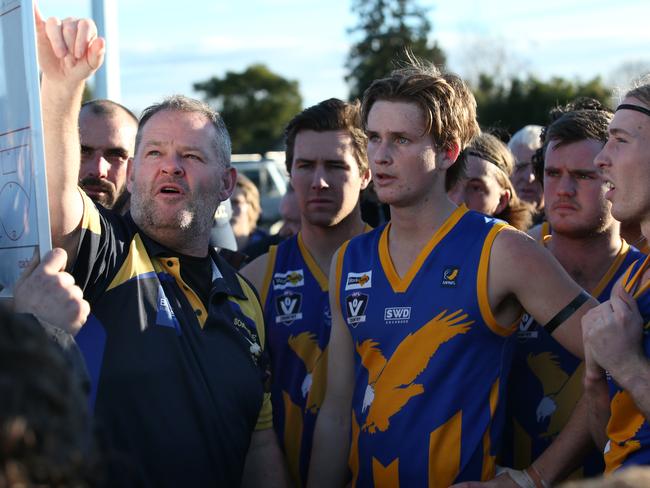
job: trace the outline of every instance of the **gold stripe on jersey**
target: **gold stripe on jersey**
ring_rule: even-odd
[[[379,254],[381,265],[389,283],[395,293],[404,293],[408,288],[422,266],[426,259],[435,247],[453,228],[468,210],[464,204],[455,209],[445,222],[434,234],[418,255],[403,278],[400,278],[394,267],[393,262],[390,256],[388,244],[388,237],[391,224],[389,223],[382,232],[379,243]]]
[[[429,477],[429,486],[434,487],[447,487],[451,485],[460,472],[461,450],[462,420],[462,411],[459,411],[446,422],[431,433],[429,440]]]
[[[491,420],[489,425],[484,434],[483,441],[483,453],[482,480],[487,480],[495,478],[496,464],[495,456],[490,455],[492,446],[491,445],[491,439],[490,435],[492,420]],[[492,387],[489,398],[490,410],[490,418],[493,419],[497,406],[499,394],[499,378],[497,378]]]
[[[99,213],[94,203],[86,194],[82,189],[78,187],[78,190],[82,198],[84,207],[82,217],[81,228],[88,230],[99,236],[101,233],[101,226]]]
[[[614,260],[612,264],[595,288],[591,292],[592,297],[598,297],[602,292],[604,288],[608,285],[619,268],[624,260],[630,247],[625,240],[621,239],[621,246],[617,255]]]
[[[505,337],[511,335],[517,328],[521,318],[518,318],[513,324],[508,327],[501,326],[496,320],[490,307],[488,289],[487,283],[491,251],[492,245],[498,233],[507,228],[511,228],[508,224],[502,223],[496,223],[490,230],[484,242],[477,273],[477,296],[481,315],[485,323],[495,334]]]
[[[650,263],[650,255],[645,258],[645,259],[633,277],[628,281],[630,271],[632,267],[630,267],[623,277],[623,282],[626,283],[625,289],[629,294],[638,283]],[[634,293],[634,298],[637,298],[645,292],[650,286],[650,279],[646,283],[636,289]]]
[[[637,440],[632,440],[645,421],[645,419],[636,406],[631,396],[625,391],[619,391],[613,397],[611,403],[611,409],[617,413],[611,416],[607,427],[607,431],[609,439],[609,450],[605,452],[606,472],[610,472],[619,467],[630,454],[640,449],[642,444]]]
[[[155,260],[156,268],[162,267],[164,272],[174,277],[177,284],[189,302],[194,311],[201,311],[195,314],[201,328],[203,328],[207,319],[208,315],[207,309],[198,296],[182,278],[180,272],[180,262],[178,258],[174,257],[166,257]]]
[[[542,221],[540,235],[542,242],[547,236],[551,236],[551,230],[550,225],[548,221],[544,221],[543,223]]]
[[[323,292],[328,292],[328,279],[327,277],[320,268],[312,256],[304,243],[301,232],[299,232],[297,237],[298,247],[303,259],[311,273],[318,283],[320,287]]]
[[[267,256],[267,265],[265,273],[260,292],[260,297],[261,303],[265,304],[267,299],[268,294],[270,287],[277,254],[277,245],[271,245],[269,249]]]
[[[337,286],[335,290],[335,305],[342,317],[342,312],[340,309],[340,291],[342,280],[342,271],[344,258],[347,247],[350,241],[348,240],[339,248],[337,257],[335,282]],[[332,315],[335,310],[331,310]]]
[[[384,487],[399,488],[399,459],[395,459],[386,466],[385,466],[377,459],[374,456],[372,459],[373,481],[374,486],[379,487]]]
[[[155,272],[154,265],[148,255],[140,236],[136,234],[130,244],[127,256],[118,272],[108,287],[106,292],[140,275]]]

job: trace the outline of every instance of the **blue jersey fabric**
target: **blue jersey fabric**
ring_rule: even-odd
[[[604,454],[607,472],[636,465],[650,465],[650,425],[636,405],[631,395],[619,386],[609,374],[608,379],[611,400],[610,407],[611,413],[607,428],[608,442],[605,448]],[[626,272],[622,279],[626,290],[634,296],[644,323],[643,342],[643,347],[646,357],[650,357],[650,292],[650,280],[642,285],[641,280],[645,271],[650,264],[650,257],[636,261]]]
[[[265,281],[262,288],[262,298],[272,370],[271,396],[273,409],[273,424],[287,460],[290,472],[296,486],[302,486],[306,484],[316,417],[322,403],[326,385],[327,353],[331,327],[331,316],[328,297],[328,280],[309,253],[302,240],[302,235],[298,235],[270,248]]]
[[[516,342],[514,358],[509,382],[508,403],[508,417],[501,464],[522,470],[527,467],[548,448],[566,424],[583,392],[582,381],[584,373],[584,363],[565,349],[529,315],[525,314],[514,337]],[[620,251],[598,284],[590,293],[601,302],[609,299],[612,287],[633,261],[644,256],[641,252],[622,241]],[[594,449],[571,477],[577,478],[596,476],[605,469],[602,453]]]
[[[512,353],[508,337],[516,327],[504,328],[497,324],[489,307],[486,282],[491,246],[497,234],[507,225],[461,206],[444,223],[417,257],[409,271],[401,278],[397,275],[388,252],[389,224],[351,240],[340,249],[337,265],[337,302],[352,339],[355,351],[355,381],[352,406],[352,432],[349,465],[352,472],[352,486],[421,486],[446,487],[455,482],[490,479],[494,476],[495,460],[503,419],[502,399]]]

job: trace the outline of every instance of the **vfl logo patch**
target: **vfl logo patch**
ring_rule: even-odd
[[[530,314],[525,313],[522,318],[519,324],[519,328],[517,333],[517,337],[519,341],[524,341],[528,339],[537,339],[539,333],[534,326],[532,331],[531,328],[534,324],[534,319]]]
[[[445,287],[456,287],[459,273],[459,267],[455,266],[450,266],[444,269],[442,278],[441,285]]]
[[[293,292],[286,292],[276,298],[276,323],[282,323],[288,326],[296,320],[299,320],[303,318],[301,311],[302,298],[302,294]]]
[[[358,292],[350,295],[346,298],[347,323],[352,327],[355,328],[358,324],[366,321],[366,317],[365,313],[369,299],[368,295],[359,293]]]
[[[368,272],[356,273],[348,273],[346,282],[345,291],[368,288],[372,287],[372,271],[366,271]]]
[[[387,307],[384,311],[384,320],[386,324],[403,324],[408,322],[410,318],[411,314],[411,307]]]
[[[281,290],[285,289],[289,287],[299,287],[304,286],[304,274],[302,268],[297,270],[290,270],[284,273],[275,273],[273,276],[273,290]]]

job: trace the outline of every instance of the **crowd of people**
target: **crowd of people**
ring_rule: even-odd
[[[462,79],[409,56],[409,64],[371,83],[360,102],[327,99],[295,115],[285,129],[286,165],[291,185],[280,206],[284,222],[276,235],[256,228],[261,210],[258,188],[232,166],[229,132],[219,114],[203,102],[177,94],[145,109],[139,118],[114,100],[81,102],[85,81],[102,65],[105,46],[90,19],[42,19],[36,12],[49,207],[53,248],[41,261],[35,256],[15,287],[12,308],[0,310],[0,486],[226,486],[547,487],[569,479],[598,486],[645,486],[650,462],[650,343],[646,333],[650,317],[648,241],[650,237],[650,83],[631,89],[614,111],[593,100],[580,99],[553,110],[545,127],[526,126],[507,140],[478,125],[474,95]]]

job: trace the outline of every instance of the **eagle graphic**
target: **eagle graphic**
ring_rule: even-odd
[[[305,408],[315,414],[319,409],[322,404],[324,397],[326,384],[327,362],[327,347],[324,351],[319,347],[317,338],[315,334],[310,332],[303,332],[295,336],[290,336],[288,340],[288,345],[301,360],[303,363],[307,372],[301,385],[301,391],[303,398],[307,399]]]
[[[460,309],[450,314],[445,310],[414,332],[407,335],[397,347],[389,360],[384,357],[376,342],[370,339],[356,345],[356,351],[360,355],[362,364],[368,370],[368,384],[366,388],[362,405],[362,412],[369,411],[362,430],[372,433],[387,430],[390,424],[389,419],[403,408],[411,398],[424,392],[424,386],[413,382],[425,370],[430,360],[436,353],[440,345],[458,335],[467,333],[474,321],[467,321],[468,315]]]
[[[530,353],[527,357],[527,364],[542,386],[544,396],[537,406],[536,412],[537,422],[541,423],[550,417],[547,431],[540,436],[547,437],[557,435],[567,422],[582,393],[582,378],[584,370],[584,362],[569,376],[561,367],[557,356],[550,352],[543,352],[536,355]]]

